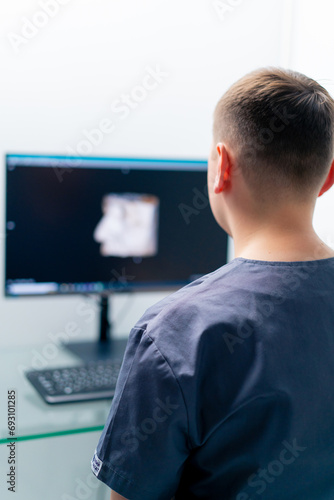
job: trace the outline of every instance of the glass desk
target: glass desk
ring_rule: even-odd
[[[101,431],[107,418],[111,403],[111,399],[98,401],[69,403],[56,405],[50,405],[45,402],[25,377],[24,371],[31,369],[53,368],[63,366],[77,366],[81,364],[80,359],[76,357],[59,344],[49,344],[42,345],[3,349],[0,355],[0,369],[1,373],[0,386],[1,401],[0,406],[0,444],[7,444],[9,440],[23,441],[97,431]],[[8,428],[7,411],[8,391],[15,390],[16,403],[15,410],[15,435],[10,437]]]

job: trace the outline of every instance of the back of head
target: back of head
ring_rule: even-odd
[[[292,196],[308,197],[317,193],[325,179],[333,158],[334,126],[334,101],[326,90],[319,83],[297,72],[273,68],[258,70],[247,75],[233,85],[223,96],[218,103],[215,110],[213,135],[216,142],[224,142],[232,148],[235,154],[235,160],[251,190],[255,193],[271,196],[276,193],[280,196]]]

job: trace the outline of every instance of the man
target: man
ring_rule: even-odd
[[[109,417],[92,462],[93,472],[112,489],[111,498],[136,500],[205,499],[327,500],[334,497],[334,251],[319,239],[311,224],[316,199],[330,188],[334,181],[333,143],[334,121],[334,100],[318,83],[298,73],[276,69],[262,69],[248,75],[232,86],[218,103],[214,115],[213,142],[208,165],[208,187],[211,207],[217,223],[234,238],[235,258],[229,264],[183,288],[149,309],[131,331],[124,362]]]

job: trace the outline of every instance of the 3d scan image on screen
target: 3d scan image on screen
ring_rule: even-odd
[[[147,194],[126,193],[122,194],[111,193],[104,196],[102,202],[102,207],[103,215],[94,231],[93,237],[96,242],[100,243],[100,252],[102,256],[123,257],[136,257],[140,258],[153,256],[157,254],[158,250],[158,222],[159,200],[156,196]]]

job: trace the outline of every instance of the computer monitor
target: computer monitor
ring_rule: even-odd
[[[76,294],[99,294],[102,298],[99,354],[109,352],[108,295],[113,292],[176,289],[225,264],[227,259],[227,235],[216,223],[209,207],[206,176],[207,162],[199,160],[148,159],[28,155],[6,154],[6,231],[5,296],[44,296]],[[91,346],[87,352],[75,350],[82,357],[92,356]]]

